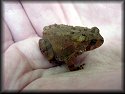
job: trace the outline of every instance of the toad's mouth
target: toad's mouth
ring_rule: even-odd
[[[97,41],[95,45],[96,48],[100,47],[104,42],[104,39],[101,39]]]
[[[95,40],[91,42],[90,43],[86,48],[86,51],[89,51],[97,48],[101,46],[104,42],[104,40],[102,39],[98,40],[96,40],[95,42]]]

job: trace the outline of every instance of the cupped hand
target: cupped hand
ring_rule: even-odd
[[[19,91],[32,90],[121,90],[122,88],[121,66],[122,58],[122,46],[122,42],[121,33],[122,29],[121,24],[121,8],[122,2],[116,3],[108,3],[110,4],[104,3],[83,3],[77,2],[79,3],[67,2],[65,3],[63,2],[10,2],[4,1],[3,4],[3,14],[4,12],[3,21],[3,62],[3,90],[15,90]],[[42,54],[39,49],[38,42],[42,35],[42,30],[44,26],[55,23],[62,24],[79,25],[89,27],[96,26],[100,28],[100,32],[104,39],[104,44],[99,48],[81,55],[81,56],[76,59],[80,60],[86,64],[83,70],[75,71],[71,72],[67,69],[65,65],[59,66],[55,66],[54,64],[50,64],[45,58]]]

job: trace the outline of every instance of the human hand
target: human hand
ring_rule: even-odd
[[[55,3],[57,2],[50,3],[36,2],[38,3],[32,2],[4,2],[4,19],[3,23],[4,27],[3,34],[4,34],[3,49],[3,60],[4,90],[16,90],[20,91],[27,90],[117,90],[115,89],[121,90],[121,32],[121,3],[115,4],[95,4],[61,3]],[[42,28],[45,26],[53,23],[77,25],[84,25],[87,27],[91,27],[94,25],[99,27],[101,35],[104,37],[104,44],[99,48],[90,52],[87,52],[87,57],[83,60],[86,64],[83,70],[76,71],[70,72],[63,66],[56,66],[50,63],[44,58],[39,49],[38,45],[38,41],[42,36]],[[82,55],[78,58],[83,58],[84,55]]]

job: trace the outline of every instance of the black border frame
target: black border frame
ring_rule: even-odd
[[[3,55],[2,50],[2,38],[3,40],[2,36],[3,38],[2,33],[2,28],[3,30],[2,21],[3,16],[2,13],[3,9],[2,2],[3,1],[3,2],[6,1],[10,2],[21,1],[34,1],[32,2],[36,1],[34,2],[39,1],[64,1],[66,2],[71,1],[75,1],[80,2],[78,1],[89,2],[103,2],[101,3],[106,2],[115,2],[113,1],[119,2],[123,2],[122,9],[122,22],[123,20],[122,25],[122,31],[123,29],[122,33],[123,32],[122,36],[123,40],[122,39],[123,43],[123,48],[122,48],[123,50],[122,57],[123,63],[123,67],[122,65],[123,69],[122,74],[123,79],[122,77],[123,85],[123,91],[110,91],[106,92],[108,91],[105,92],[101,91],[103,92],[97,91],[89,91],[91,92],[85,91],[46,91],[40,92],[42,91],[38,92],[40,91],[35,92],[37,91],[30,91],[20,92],[23,93],[55,93],[53,94],[58,93],[123,93],[125,92],[125,88],[124,75],[125,77],[124,73],[125,71],[125,67],[124,60],[125,62],[124,55],[125,55],[124,52],[125,51],[124,48],[125,42],[124,44],[125,38],[124,39],[125,35],[124,37],[125,33],[125,26],[124,28],[125,22],[125,4],[124,0],[33,0],[35,1],[31,0],[2,0],[1,2],[1,0],[0,1],[0,10],[1,8],[0,13],[1,20],[0,18],[1,25],[0,26],[1,30],[0,35],[0,43],[1,41],[0,50],[0,54],[1,52],[0,57],[1,57],[0,60],[1,64],[0,62],[0,70],[1,68],[0,75],[1,75],[0,78],[0,92],[3,93],[15,93],[15,91],[7,92],[2,92],[2,68],[3,70],[2,63],[2,53]]]

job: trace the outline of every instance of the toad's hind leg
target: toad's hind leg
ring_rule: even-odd
[[[39,46],[40,50],[42,53],[50,62],[51,63],[59,65],[61,65],[65,62],[63,61],[57,61],[55,58],[53,49],[51,44],[48,39],[40,39],[39,42]]]
[[[39,42],[39,46],[40,50],[45,57],[50,61],[54,58],[54,52],[51,44],[48,39],[40,39]]]

